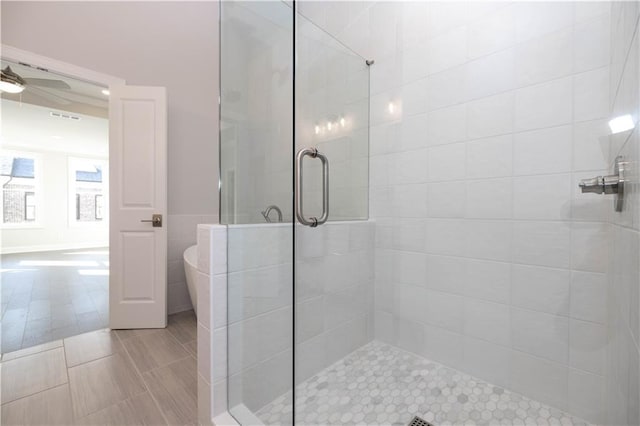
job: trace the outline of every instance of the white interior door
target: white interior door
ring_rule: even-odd
[[[109,125],[110,153],[110,217],[110,325],[111,329],[158,328],[167,327],[167,279],[166,275],[167,245],[166,217],[167,213],[167,116],[166,89],[161,87],[122,86],[110,86]],[[153,215],[161,215],[162,224],[152,222]]]

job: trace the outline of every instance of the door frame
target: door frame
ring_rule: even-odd
[[[27,64],[40,66],[58,74],[108,87],[111,85],[122,85],[127,84],[125,80],[119,77],[109,75],[75,65],[14,47],[3,43],[0,47],[0,56],[5,59],[14,62],[22,62]]]
[[[80,80],[107,87],[115,85],[126,85],[125,79],[102,73],[89,69],[41,55],[5,44],[0,44],[0,57],[9,61],[43,67],[52,72]],[[109,158],[109,175],[111,175],[113,170],[113,163]],[[110,200],[112,191],[110,185],[108,189],[109,200]],[[111,240],[112,228],[113,227],[109,226],[109,240]],[[109,273],[111,275],[111,264],[108,265]],[[109,296],[111,293],[111,289],[109,285]]]

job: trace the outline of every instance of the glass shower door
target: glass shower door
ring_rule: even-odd
[[[219,329],[221,333],[227,333],[227,371],[213,372],[226,379],[228,410],[241,425],[269,423],[269,419],[262,417],[260,409],[276,400],[289,407],[281,419],[281,424],[292,424],[293,342],[293,264],[292,259],[293,233],[292,186],[293,128],[293,16],[291,7],[283,2],[226,2],[220,2],[221,22],[221,130],[220,134],[221,206],[221,222],[228,225],[227,240],[227,330]]]
[[[221,222],[227,225],[227,392],[229,412],[242,424],[300,424],[311,420],[308,415],[314,388],[309,382],[327,367],[372,339],[373,286],[373,227],[368,218],[369,67],[364,59],[345,47],[283,2],[221,2],[221,57],[220,206]],[[331,401],[340,397],[337,387],[320,385]],[[330,421],[321,412],[314,423]],[[339,423],[341,419],[331,418],[331,423]],[[294,45],[296,54],[294,80]]]
[[[295,123],[295,152],[318,153],[297,157],[297,186],[304,203],[298,203],[294,253],[295,269],[295,368],[294,411],[296,424],[353,424],[364,420],[351,417],[349,407],[358,404],[358,398],[366,395],[353,385],[365,374],[357,365],[348,365],[340,360],[373,340],[373,316],[374,226],[368,219],[369,172],[369,67],[365,59],[342,44],[305,17],[303,12],[296,14]],[[314,227],[314,219],[327,222]]]

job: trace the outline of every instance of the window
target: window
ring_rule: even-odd
[[[74,158],[69,158],[70,212],[75,212],[70,218],[72,223],[82,224],[100,223],[104,217],[104,196],[108,194],[107,189],[107,180],[105,174],[107,167],[107,163],[101,160]]]
[[[38,220],[38,202],[41,192],[39,183],[38,158],[33,154],[2,151],[0,155],[0,179],[2,186],[1,196],[2,210],[2,226],[33,226]]]

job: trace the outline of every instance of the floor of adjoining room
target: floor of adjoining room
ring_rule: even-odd
[[[168,327],[164,329],[123,330],[112,331],[105,329],[83,334],[10,353],[3,354],[0,364],[1,376],[1,425],[193,425],[197,425],[197,401],[196,320],[193,310],[169,316]]]
[[[503,424],[508,425],[585,425],[589,423],[541,403],[434,362],[383,343],[374,341],[359,349],[296,387],[296,423],[303,424],[407,425],[415,415],[437,426],[460,424],[471,425]],[[292,413],[291,394],[287,393],[255,413],[267,425],[282,425],[291,424]]]
[[[2,335],[0,352],[5,353],[107,327],[108,323],[109,299],[108,287],[109,261],[108,248],[69,250],[27,253],[7,254],[1,257],[0,299],[2,310]]]

